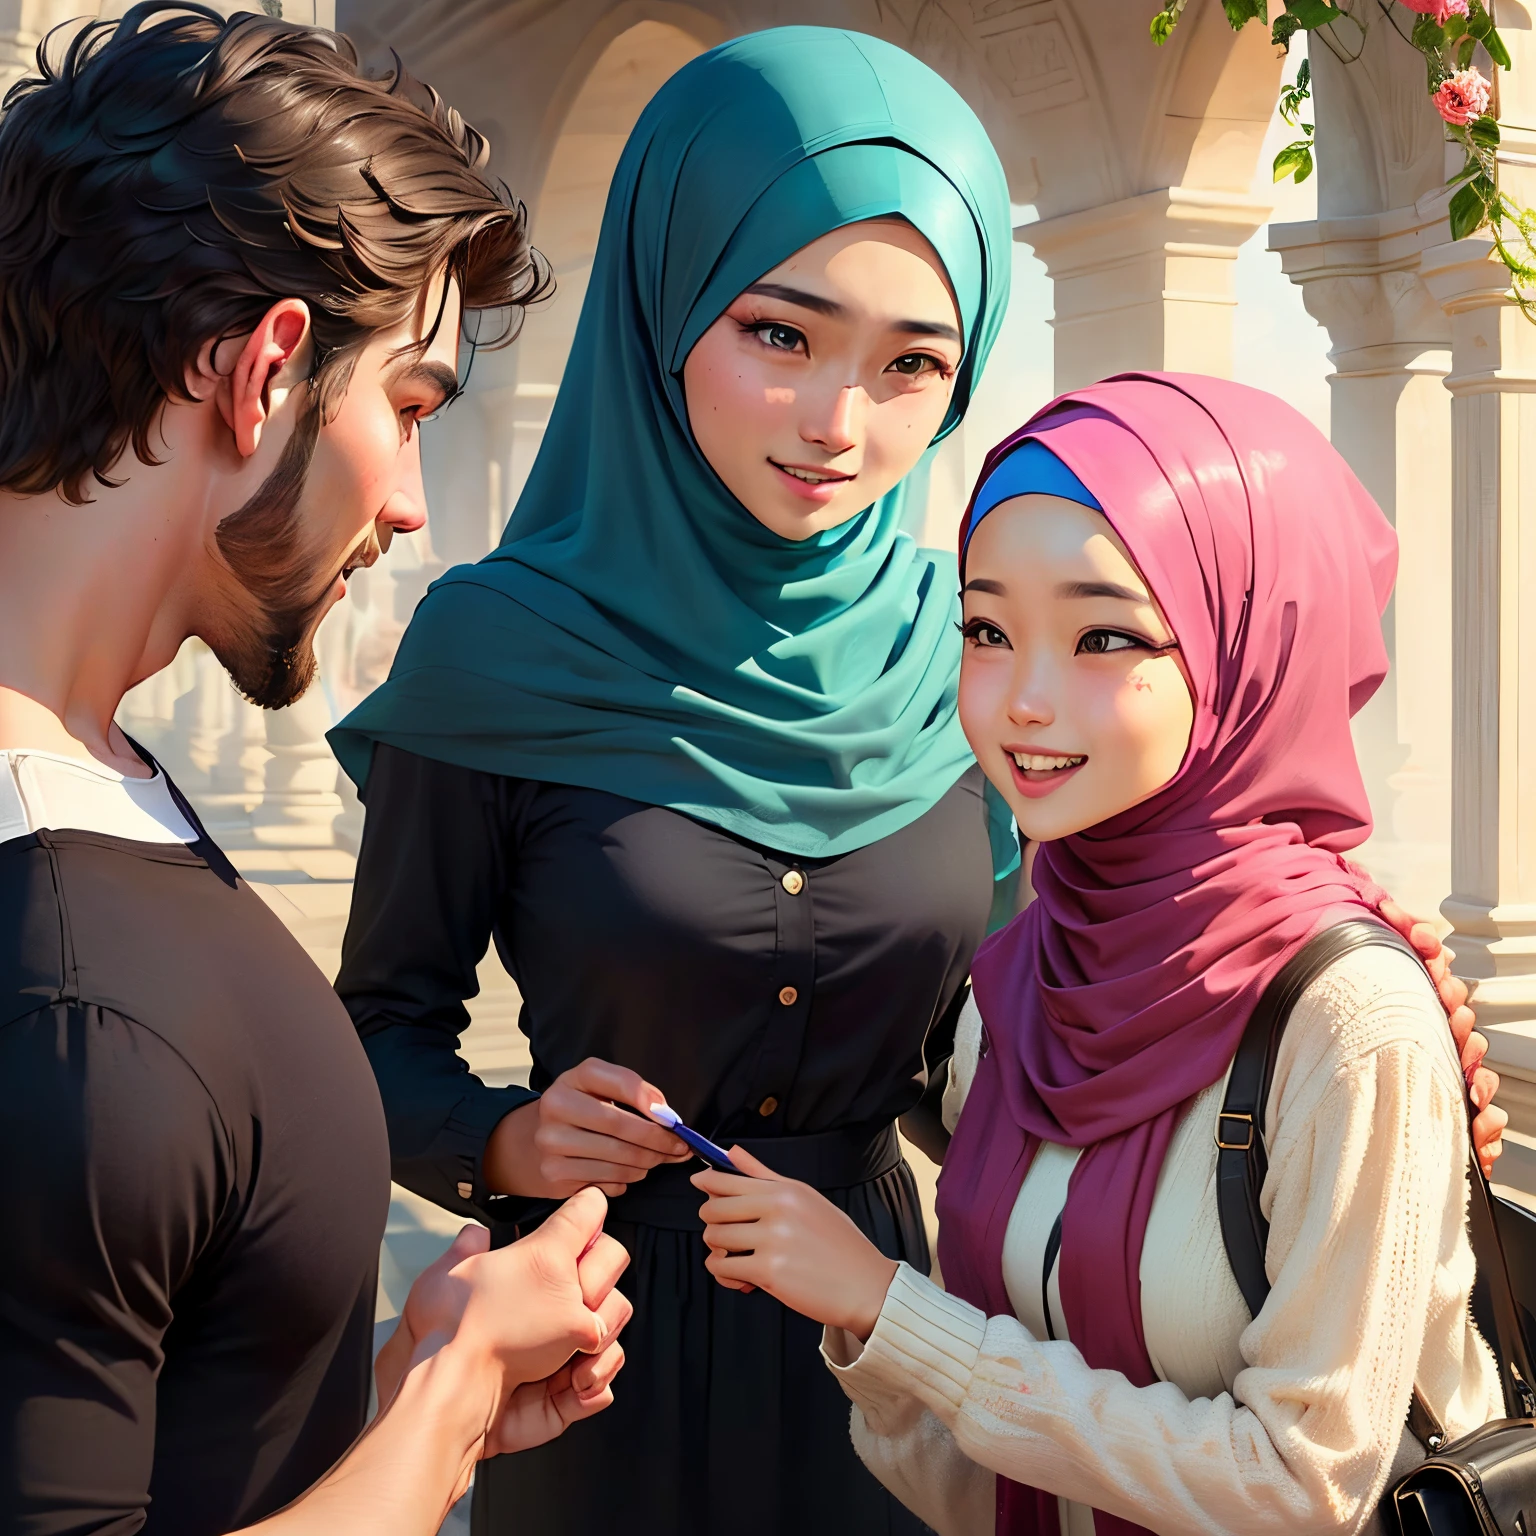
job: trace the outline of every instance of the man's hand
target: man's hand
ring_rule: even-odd
[[[691,1182],[710,1197],[700,1208],[710,1253],[705,1266],[728,1289],[763,1289],[794,1310],[820,1323],[841,1327],[866,1340],[872,1332],[898,1265],[883,1255],[845,1214],[811,1186],[781,1177],[738,1147],[730,1148],[731,1160],[751,1178],[710,1170],[694,1175]]]
[[[1491,1103],[1500,1083],[1497,1073],[1482,1064],[1488,1047],[1487,1039],[1474,1029],[1475,1015],[1469,1005],[1467,985],[1449,971],[1455,954],[1444,947],[1430,923],[1415,919],[1389,897],[1378,908],[1383,918],[1410,942],[1423,960],[1447,1014],[1472,1102],[1478,1111],[1471,1128],[1472,1141],[1485,1175],[1491,1176],[1494,1162],[1502,1153],[1502,1136],[1508,1122],[1507,1113]]]
[[[482,1227],[466,1226],[446,1253],[416,1279],[394,1334],[379,1353],[375,1368],[381,1412],[388,1406],[411,1364],[444,1347],[485,1367],[492,1390],[483,1456],[540,1443],[611,1402],[611,1382],[624,1360],[616,1339],[633,1308],[614,1287],[629,1258],[622,1246],[600,1231],[607,1203],[590,1189],[567,1202],[538,1231],[505,1249],[489,1252],[489,1234]],[[576,1352],[593,1358],[570,1362]]]
[[[685,1161],[692,1156],[683,1142],[648,1117],[649,1105],[666,1102],[664,1093],[631,1070],[590,1057],[555,1080],[538,1100],[506,1115],[492,1133],[483,1159],[488,1184],[495,1192],[546,1198],[565,1198],[593,1184],[608,1196],[618,1196],[660,1163]],[[640,1111],[632,1115],[619,1104]]]
[[[629,1303],[613,1286],[628,1260],[621,1246],[601,1232],[607,1202],[591,1189],[565,1204],[537,1233],[492,1253],[485,1229],[466,1226],[449,1250],[413,1284],[396,1331],[377,1358],[380,1413],[348,1454],[299,1500],[235,1536],[327,1536],[331,1533],[435,1531],[469,1484],[477,1460],[544,1442],[611,1401],[611,1382],[624,1360],[615,1337],[630,1315]]]
[[[618,1342],[612,1342],[593,1358],[567,1365],[543,1380],[518,1386],[511,1393],[493,1432],[488,1435],[483,1457],[529,1449],[554,1439],[574,1422],[590,1417],[613,1403],[612,1380],[624,1363],[624,1352]]]

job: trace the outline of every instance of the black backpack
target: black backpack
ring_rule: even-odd
[[[1386,1494],[1381,1512],[1402,1536],[1536,1536],[1536,1395],[1528,1341],[1536,1337],[1536,1214],[1493,1194],[1474,1155],[1470,1160],[1470,1236],[1479,1267],[1472,1312],[1498,1361],[1507,1417],[1446,1445],[1444,1428],[1415,1387],[1407,1425],[1432,1454]],[[1216,1130],[1218,1207],[1227,1260],[1252,1315],[1256,1316],[1271,1290],[1265,1268],[1268,1225],[1258,1203],[1268,1164],[1260,1127],[1273,1076],[1276,1051],[1294,1005],[1309,985],[1338,958],[1367,945],[1386,945],[1420,958],[1399,934],[1373,921],[1351,921],[1323,931],[1295,954],[1266,989],[1252,1015],[1235,1056]]]

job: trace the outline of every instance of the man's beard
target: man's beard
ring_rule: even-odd
[[[313,681],[317,666],[312,636],[336,575],[315,572],[312,552],[306,548],[297,511],[318,440],[321,418],[317,403],[302,410],[276,467],[246,503],[219,523],[215,531],[216,544],[232,572],[259,605],[257,614],[240,617],[209,643],[239,692],[255,706],[277,710],[295,702]]]

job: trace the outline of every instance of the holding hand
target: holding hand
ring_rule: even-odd
[[[727,1288],[746,1290],[759,1287],[795,1311],[823,1324],[842,1328],[865,1340],[872,1332],[898,1265],[883,1255],[845,1214],[811,1186],[781,1177],[738,1147],[730,1148],[731,1160],[753,1177],[740,1177],[712,1169],[693,1176],[691,1182],[709,1197],[699,1211],[706,1224],[704,1239],[711,1252],[705,1266]]]
[[[374,1364],[381,1413],[387,1408],[411,1366],[443,1349],[457,1354],[487,1395],[483,1435],[470,1460],[525,1449],[552,1439],[571,1423],[590,1416],[612,1403],[611,1384],[625,1358],[616,1337],[633,1312],[628,1300],[613,1287],[629,1260],[624,1248],[601,1230],[607,1202],[593,1190],[569,1200],[538,1231],[505,1249],[489,1252],[489,1235],[483,1227],[466,1226],[446,1253],[416,1279],[396,1329]]]
[[[494,1192],[546,1198],[566,1198],[593,1184],[607,1196],[618,1196],[660,1163],[687,1161],[692,1155],[682,1141],[647,1117],[651,1103],[666,1102],[664,1093],[631,1070],[593,1057],[558,1077],[538,1100],[506,1115],[496,1127],[487,1144],[483,1162],[487,1183]],[[620,1104],[641,1112],[632,1115]]]

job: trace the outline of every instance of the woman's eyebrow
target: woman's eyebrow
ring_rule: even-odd
[[[1058,584],[1054,594],[1060,599],[1110,598],[1141,604],[1150,602],[1149,594],[1113,582],[1097,581],[1074,581]]]
[[[932,336],[953,341],[958,345],[963,344],[963,338],[956,327],[943,322],[916,320],[894,321],[890,329],[896,333],[924,336]]]
[[[746,287],[744,293],[775,299],[802,307],[831,318],[844,318],[847,314],[846,306],[836,300],[788,285],[769,282],[759,282]],[[945,322],[914,319],[903,319],[891,323],[889,329],[895,333],[938,337],[962,344],[963,340],[957,328]]]
[[[990,595],[1005,596],[1007,591],[1002,583],[982,578],[974,578],[966,583],[962,589],[962,593],[974,591]]]
[[[745,289],[745,293],[777,299],[783,302],[788,302],[830,317],[840,317],[846,315],[846,308],[840,302],[808,291],[776,283],[758,282]]]

